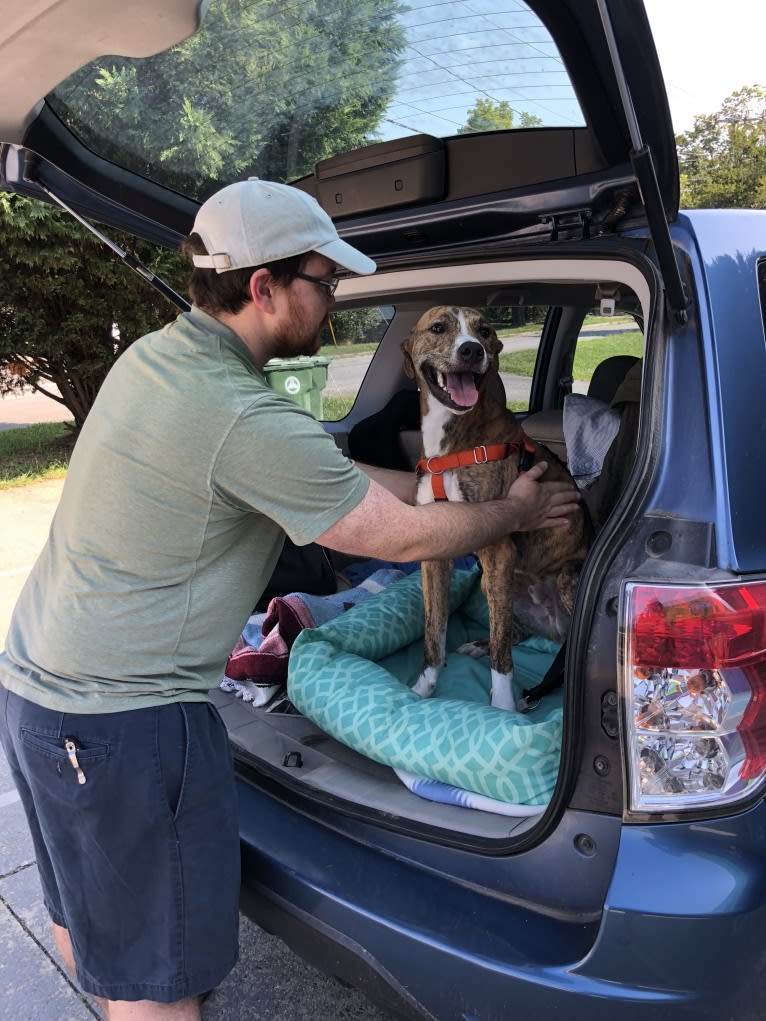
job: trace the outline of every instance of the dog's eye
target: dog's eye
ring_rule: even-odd
[[[440,334],[444,332],[444,324],[438,321],[429,326],[430,331],[436,334]]]
[[[491,336],[491,330],[488,326],[484,325],[479,328],[479,333],[482,338],[487,339]]]

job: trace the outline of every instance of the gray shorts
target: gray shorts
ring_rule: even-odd
[[[0,687],[0,737],[30,824],[46,906],[54,922],[70,931],[79,982],[85,992],[111,1000],[150,1000],[169,1003],[205,992],[219,984],[236,962],[238,947],[238,905],[240,869],[237,809],[231,755],[225,728],[215,708],[206,703],[174,703],[163,707],[108,714],[65,714],[40,707]],[[73,742],[77,768],[64,745]]]

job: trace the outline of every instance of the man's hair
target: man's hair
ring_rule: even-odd
[[[303,253],[256,267],[231,270],[219,273],[214,269],[193,267],[188,286],[189,293],[193,303],[210,314],[225,313],[236,314],[250,301],[249,282],[252,275],[259,268],[266,268],[278,286],[287,287],[302,269],[310,253]],[[193,233],[182,241],[181,251],[191,264],[194,254],[208,254],[200,236]]]

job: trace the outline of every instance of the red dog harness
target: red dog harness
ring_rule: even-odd
[[[432,478],[432,491],[435,500],[448,500],[442,476],[444,472],[466,466],[505,459],[515,452],[519,450],[519,472],[527,471],[534,462],[535,449],[530,439],[522,432],[521,439],[513,442],[490,445],[481,445],[470,449],[439,456],[421,459],[416,466],[416,471],[419,476],[430,474]]]

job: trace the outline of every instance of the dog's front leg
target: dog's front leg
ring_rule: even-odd
[[[425,610],[424,653],[423,667],[419,677],[412,690],[421,697],[426,698],[432,695],[436,685],[440,669],[444,663],[446,654],[446,637],[449,602],[449,591],[452,566],[452,561],[433,561],[423,561],[421,571]]]
[[[516,547],[511,538],[507,537],[495,544],[480,551],[478,555],[482,568],[482,587],[488,604],[489,626],[489,652],[491,672],[491,706],[514,712],[516,707],[512,690],[513,672],[512,646],[513,638],[513,586],[514,570],[517,557]]]

